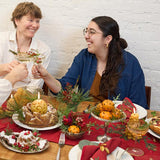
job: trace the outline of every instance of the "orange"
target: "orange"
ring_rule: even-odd
[[[116,119],[120,119],[122,116],[122,112],[118,109],[117,108],[113,110],[112,114]]]
[[[103,110],[108,111],[112,111],[114,108],[114,102],[108,99],[107,99],[102,102],[103,108]]]
[[[99,114],[100,118],[108,120],[111,120],[112,119],[112,115],[111,112],[105,111],[103,111]]]
[[[80,132],[80,128],[79,127],[75,125],[71,125],[70,127],[69,125],[68,131],[71,133],[79,133]]]
[[[96,110],[101,111],[103,110],[103,106],[102,103],[100,103],[96,106]]]

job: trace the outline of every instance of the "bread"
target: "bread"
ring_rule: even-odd
[[[31,110],[32,103],[27,103],[27,105],[22,107],[22,110],[25,118],[26,119],[22,122],[30,126],[35,127],[46,127],[55,125],[58,121],[58,115],[57,111],[52,105],[48,103],[46,104],[47,108],[47,112],[42,114],[41,110],[37,110],[35,111],[40,111],[38,112],[33,111],[36,110],[34,108],[32,112],[32,108]],[[40,109],[43,107],[41,105]],[[37,107],[38,109],[40,108],[38,107]]]
[[[159,135],[160,135],[160,117],[155,117],[151,119],[149,123],[149,128],[154,132]]]

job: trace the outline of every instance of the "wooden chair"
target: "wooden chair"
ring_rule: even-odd
[[[42,88],[44,93],[44,95],[48,95],[48,85],[47,87],[46,83],[44,83]]]
[[[150,106],[151,94],[151,87],[149,86],[145,86],[146,95],[147,103],[147,104],[150,110]]]

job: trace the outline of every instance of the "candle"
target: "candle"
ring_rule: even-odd
[[[133,113],[135,113],[135,108],[133,108]]]
[[[38,92],[38,99],[40,99],[40,92]]]

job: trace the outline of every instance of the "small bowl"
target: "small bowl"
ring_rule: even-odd
[[[79,139],[83,136],[85,132],[75,133],[66,132],[66,137],[72,140]]]

